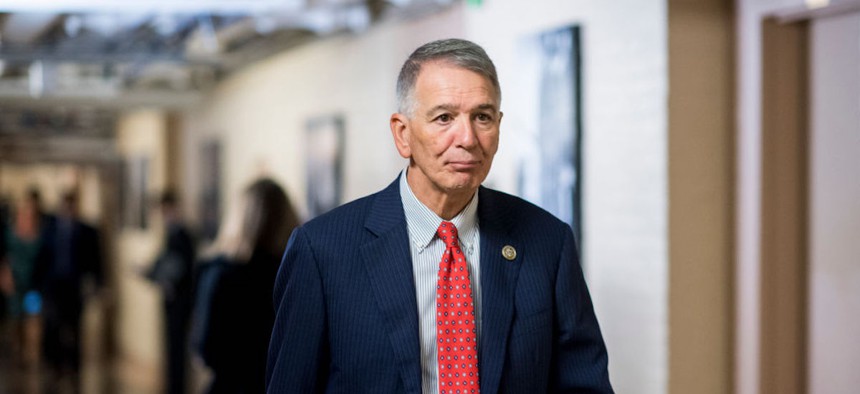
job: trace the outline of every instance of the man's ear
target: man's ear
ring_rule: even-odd
[[[410,131],[409,120],[405,115],[398,113],[393,113],[390,118],[390,127],[396,148],[401,156],[404,158],[411,158],[411,148],[409,144],[410,140]]]

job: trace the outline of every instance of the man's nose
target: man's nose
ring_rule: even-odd
[[[463,117],[458,126],[456,132],[456,139],[457,145],[461,146],[468,149],[474,147],[476,144],[477,140],[475,132],[475,128],[472,121],[469,117]]]

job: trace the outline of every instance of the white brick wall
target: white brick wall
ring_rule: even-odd
[[[611,377],[617,392],[652,394],[667,392],[667,269],[667,89],[667,19],[664,1],[507,1],[486,1],[483,7],[469,10],[467,24],[469,37],[484,46],[497,63],[503,88],[517,78],[516,42],[523,36],[570,24],[581,25],[583,72],[583,241],[584,263],[598,316],[609,348]],[[503,103],[502,145],[491,178],[496,185],[511,192],[515,191],[515,144],[509,142],[522,122],[517,116],[518,98],[507,94]]]

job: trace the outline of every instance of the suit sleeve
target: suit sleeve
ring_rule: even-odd
[[[553,356],[550,383],[552,393],[613,393],[608,374],[608,356],[577,255],[576,245],[571,231],[567,229],[558,268],[555,289],[556,323],[554,338],[554,346],[555,352]]]
[[[327,377],[328,351],[326,317],[323,283],[318,265],[304,229],[300,228],[294,231],[288,243],[285,253],[275,284],[273,300],[276,317],[269,349],[266,381],[268,393],[285,393],[290,392],[315,393],[324,391]]]

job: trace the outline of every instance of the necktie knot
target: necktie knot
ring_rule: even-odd
[[[447,248],[458,247],[458,232],[456,227],[452,222],[443,221],[440,225],[437,230],[437,234],[440,239],[444,242]]]

